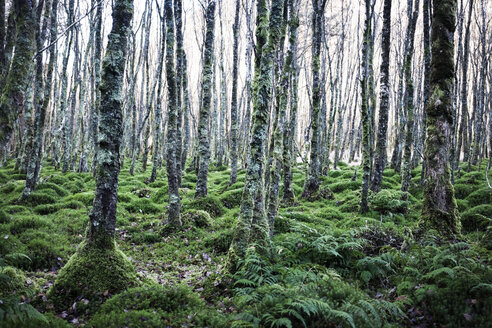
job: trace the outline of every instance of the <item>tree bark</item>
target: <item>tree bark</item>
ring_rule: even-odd
[[[207,8],[206,15],[206,36],[204,48],[204,63],[202,81],[202,94],[201,105],[199,114],[198,135],[199,144],[198,148],[199,156],[198,169],[195,196],[197,199],[208,195],[207,180],[210,157],[210,132],[209,128],[210,116],[210,111],[213,85],[212,74],[213,67],[214,39],[215,9],[215,1],[211,0]]]
[[[87,235],[87,243],[102,248],[114,248],[114,235],[116,223],[117,194],[118,190],[118,177],[120,170],[120,146],[123,127],[123,113],[122,102],[123,80],[127,48],[127,40],[131,27],[131,22],[133,14],[133,0],[116,0],[113,9],[113,26],[108,38],[108,44],[102,67],[102,73],[100,89],[101,99],[99,112],[98,141],[98,151],[95,180],[96,184],[95,196],[92,209],[89,216],[90,220]]]
[[[454,191],[451,181],[450,165],[449,160],[451,126],[453,122],[452,89],[454,74],[454,38],[457,0],[433,0],[432,41],[431,78],[430,82],[431,88],[431,97],[426,110],[427,117],[425,150],[424,151],[424,159],[426,166],[423,197],[422,218],[424,225],[432,227],[446,235],[452,235],[460,232],[459,216],[454,195]]]

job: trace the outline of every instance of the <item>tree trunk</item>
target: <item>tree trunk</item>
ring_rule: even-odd
[[[382,41],[381,45],[382,49],[381,74],[380,99],[380,105],[378,127],[374,168],[371,184],[371,190],[376,192],[380,191],[383,178],[383,172],[386,165],[387,157],[387,140],[388,116],[390,105],[389,99],[390,95],[389,72],[390,63],[391,35],[391,0],[384,0],[383,18]]]
[[[449,160],[451,126],[453,122],[452,89],[454,73],[454,38],[457,0],[444,0],[438,1],[434,0],[433,6],[432,35],[431,83],[431,97],[426,110],[427,117],[425,150],[424,151],[424,159],[426,166],[423,197],[422,218],[425,225],[435,228],[442,233],[448,235],[456,234],[460,232],[459,216],[454,195],[454,191],[451,181],[450,165]]]
[[[29,73],[32,67],[32,59],[34,54],[35,44],[35,15],[34,8],[31,1],[25,0],[19,0],[14,2],[13,9],[16,14],[16,31],[15,52],[10,69],[7,76],[0,100],[0,163],[7,154],[7,145],[14,130],[14,124],[24,105],[24,92],[29,82]]]
[[[207,8],[206,15],[206,36],[204,48],[204,63],[202,81],[202,94],[201,105],[199,115],[198,135],[199,143],[198,150],[199,154],[199,158],[195,197],[199,198],[207,196],[208,192],[207,185],[207,179],[210,157],[210,132],[209,128],[211,103],[213,83],[212,77],[214,45],[215,4],[215,0],[211,0]]]
[[[233,27],[233,34],[234,38],[233,49],[233,65],[232,88],[231,111],[231,150],[230,154],[231,160],[231,171],[229,185],[231,185],[235,183],[237,179],[238,147],[238,117],[237,98],[238,72],[239,60],[238,55],[239,47],[238,43],[240,24],[239,17],[240,19],[240,0],[236,0],[235,19]]]
[[[168,181],[169,197],[169,202],[168,221],[171,226],[181,226],[180,213],[180,202],[178,173],[176,163],[179,158],[176,153],[177,135],[177,107],[176,98],[177,100],[176,79],[174,61],[174,45],[175,39],[172,0],[165,0],[165,6],[166,24],[167,28],[166,37],[167,44],[166,49],[166,72],[168,88],[168,116],[167,139],[167,161],[166,165]]]
[[[316,199],[320,185],[321,162],[320,161],[320,132],[319,125],[320,117],[321,91],[320,70],[322,31],[322,26],[324,11],[324,6],[327,0],[313,0],[312,33],[312,71],[313,77],[312,100],[312,105],[311,128],[312,133],[311,140],[310,163],[302,197],[308,199]]]

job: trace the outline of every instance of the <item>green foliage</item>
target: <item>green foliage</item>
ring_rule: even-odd
[[[127,288],[138,284],[138,280],[136,276],[134,267],[123,253],[115,246],[109,249],[102,249],[90,246],[84,243],[79,246],[77,251],[60,271],[53,285],[48,292],[48,296],[51,300],[57,309],[63,309],[74,302],[81,297],[89,300],[91,305],[95,307],[101,304],[106,295],[117,293]]]
[[[22,203],[30,206],[34,206],[42,204],[51,204],[56,203],[57,199],[57,195],[55,191],[53,191],[50,189],[44,189],[46,190],[32,192]],[[50,191],[52,191],[55,195],[51,194],[50,196]]]
[[[400,191],[391,190],[387,189],[383,189],[376,194],[371,194],[369,198],[370,208],[377,211],[381,214],[396,213],[404,213],[408,210],[409,202],[403,200],[404,193]]]
[[[328,185],[332,192],[337,193],[338,193],[349,190],[353,191],[357,190],[361,188],[361,182],[357,181],[342,181],[344,182],[339,182]]]
[[[221,216],[225,213],[225,208],[217,197],[211,196],[204,197],[195,199],[189,203],[184,206],[189,209],[203,210],[210,214],[211,217],[214,218]]]
[[[491,196],[490,196],[492,191],[491,189],[487,187],[483,187],[471,193],[466,199],[468,202],[470,207],[474,207],[478,205],[487,204],[491,204]]]
[[[95,327],[119,327],[123,325],[127,327],[180,327],[187,326],[206,327],[228,327],[227,318],[218,312],[206,306],[204,302],[186,285],[171,286],[151,285],[149,286],[132,288],[113,297],[104,303],[91,322],[91,325]]]
[[[61,209],[76,209],[85,208],[85,206],[82,202],[74,200],[70,200],[65,202],[52,204],[44,204],[34,207],[34,212],[41,215],[46,215],[54,213],[60,210]]]
[[[464,199],[468,197],[469,195],[475,191],[477,187],[475,185],[471,184],[459,183],[454,184],[455,196],[458,199]]]
[[[183,214],[183,221],[200,228],[208,228],[212,226],[213,226],[213,222],[209,213],[205,211],[201,210],[191,210]]]
[[[331,220],[342,220],[344,217],[344,215],[338,210],[334,208],[330,207],[325,207],[318,212],[318,216],[324,219]]]
[[[153,214],[157,214],[162,212],[163,211],[148,199],[146,198],[139,198],[137,199],[133,199],[129,204],[125,204],[125,209],[132,213]]]
[[[234,324],[236,328],[248,323],[252,326],[293,327],[327,327],[331,326],[352,327],[380,327],[389,320],[395,320],[403,316],[402,312],[394,305],[388,302],[370,300],[363,293],[340,280],[340,276],[334,271],[321,266],[306,264],[293,267],[287,269],[283,264],[272,264],[257,254],[252,246],[247,252],[245,259],[240,262],[240,268],[235,275],[235,289],[237,301],[241,309]]]
[[[479,205],[472,208],[462,213],[461,218],[462,229],[466,232],[470,232],[476,230],[484,231],[487,227],[492,224],[492,205],[485,204],[483,205]]]
[[[29,229],[36,229],[53,227],[51,221],[41,217],[32,216],[30,217],[18,217],[11,223],[10,228],[11,233],[16,234],[20,234]]]
[[[44,190],[49,189],[55,191],[57,195],[61,197],[65,197],[68,195],[68,191],[62,187],[54,183],[48,182],[44,182],[46,183],[41,183],[36,186],[36,190],[41,191],[39,190]]]
[[[226,208],[231,209],[240,206],[241,202],[242,194],[243,190],[240,188],[237,189],[229,190],[221,194],[219,198],[222,203]]]

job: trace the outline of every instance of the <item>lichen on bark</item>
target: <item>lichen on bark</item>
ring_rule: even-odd
[[[209,127],[213,82],[212,78],[214,47],[215,4],[214,0],[209,2],[206,12],[206,35],[204,47],[203,61],[204,63],[202,75],[202,96],[199,114],[198,131],[198,152],[199,154],[197,179],[195,193],[196,198],[206,197],[208,193],[207,180],[210,158],[210,132]]]
[[[426,137],[424,153],[425,168],[422,213],[422,222],[424,226],[438,229],[440,233],[450,236],[460,233],[460,221],[452,184],[449,159],[451,126],[453,122],[452,88],[454,77],[454,37],[457,0],[452,0],[433,1],[434,9],[432,23],[432,51],[430,84],[431,90],[431,96],[426,109],[427,120],[426,125]]]

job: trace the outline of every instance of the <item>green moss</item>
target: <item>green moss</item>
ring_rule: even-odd
[[[21,270],[11,266],[4,266],[0,268],[0,274],[5,276],[0,279],[0,298],[10,297],[14,295],[18,296],[20,298],[21,295],[32,296],[36,287],[32,281],[28,280],[25,274]]]
[[[479,205],[472,208],[468,210],[463,212],[461,216],[461,221],[464,232],[470,232],[476,230],[484,231],[488,226],[492,224],[492,205],[485,204]]]
[[[125,204],[124,207],[131,213],[156,214],[163,212],[161,209],[154,204],[149,199],[145,198],[140,198],[138,199],[133,199],[129,204]]]
[[[182,219],[184,223],[188,223],[194,226],[201,228],[205,228],[213,226],[213,222],[209,213],[205,211],[201,210],[190,210],[190,211],[183,213],[183,215]]]
[[[108,249],[103,249],[92,247],[84,242],[79,247],[77,251],[60,271],[53,285],[50,289],[48,293],[49,298],[57,309],[63,309],[81,298],[85,298],[97,307],[108,294],[115,294],[131,287],[139,284],[133,264],[127,258],[116,246]]]
[[[487,204],[491,204],[491,196],[492,190],[487,187],[484,187],[471,193],[466,199],[468,202],[470,207],[474,207],[478,205]]]
[[[63,185],[69,183],[69,179],[62,175],[56,175],[52,176],[46,181],[52,183],[59,186],[59,185]]]
[[[54,213],[60,210],[61,209],[76,209],[85,208],[85,206],[82,202],[74,200],[70,200],[62,203],[51,204],[47,204],[39,205],[34,208],[34,212],[41,215],[45,215]]]
[[[213,233],[209,235],[203,240],[205,247],[212,249],[215,253],[223,254],[227,253],[231,244],[233,236],[233,229],[226,229],[228,230],[223,230]]]
[[[0,224],[4,224],[9,223],[11,218],[10,215],[8,215],[5,211],[1,210],[0,211]]]
[[[158,190],[158,191],[152,194],[150,198],[154,203],[161,204],[168,201],[169,197],[169,191],[167,185]]]
[[[213,196],[208,196],[202,198],[196,199],[187,204],[185,208],[192,209],[201,210],[205,211],[210,214],[211,217],[214,218],[221,216],[225,213],[225,208],[217,197]]]
[[[94,199],[94,193],[92,190],[91,192],[87,192],[77,193],[69,196],[64,199],[67,201],[72,201],[72,200],[81,202],[82,203],[86,206],[92,206]]]
[[[20,234],[29,229],[49,228],[53,226],[52,222],[44,218],[33,216],[29,217],[16,217],[10,225],[10,229],[11,233],[16,234]]]
[[[476,186],[471,184],[462,183],[458,183],[454,185],[455,195],[456,198],[459,199],[464,199],[466,198],[472,193],[476,190]]]
[[[0,193],[4,194],[8,194],[14,191],[16,187],[16,184],[13,182],[11,181],[6,184],[0,187]]]
[[[44,183],[39,184],[36,186],[36,190],[41,191],[39,190],[44,190],[49,189],[55,191],[57,195],[61,197],[65,197],[68,195],[68,191],[64,188],[54,183],[48,182],[46,182]]]
[[[34,206],[42,204],[52,204],[56,203],[57,200],[57,193],[49,189],[45,190],[32,192],[23,202],[23,203],[27,205]],[[50,192],[55,194],[56,196],[50,195]]]
[[[344,219],[344,215],[338,210],[330,207],[327,207],[320,210],[317,215],[322,218],[324,219],[331,220],[340,220]]]
[[[369,200],[370,204],[370,208],[377,211],[381,214],[394,213],[404,213],[408,210],[409,202],[407,201],[403,201],[404,194],[403,192],[389,189],[383,189],[376,194],[370,195]]]
[[[106,302],[97,313],[91,322],[91,326],[98,327],[185,327],[189,326],[196,327],[228,327],[226,317],[212,309],[207,307],[203,301],[186,285],[170,286],[152,285],[147,287],[133,288],[113,297]]]
[[[329,187],[334,193],[338,193],[349,190],[355,191],[361,188],[361,182],[357,181],[342,181],[344,182],[333,183],[335,184],[330,184]]]
[[[158,242],[162,240],[162,237],[157,232],[151,231],[144,231],[142,232],[138,232],[134,233],[133,238],[131,239],[133,243],[138,244],[150,244]]]
[[[231,209],[240,206],[242,197],[242,194],[243,190],[241,189],[236,189],[232,190],[229,190],[221,194],[219,198],[222,203],[226,208]]]

